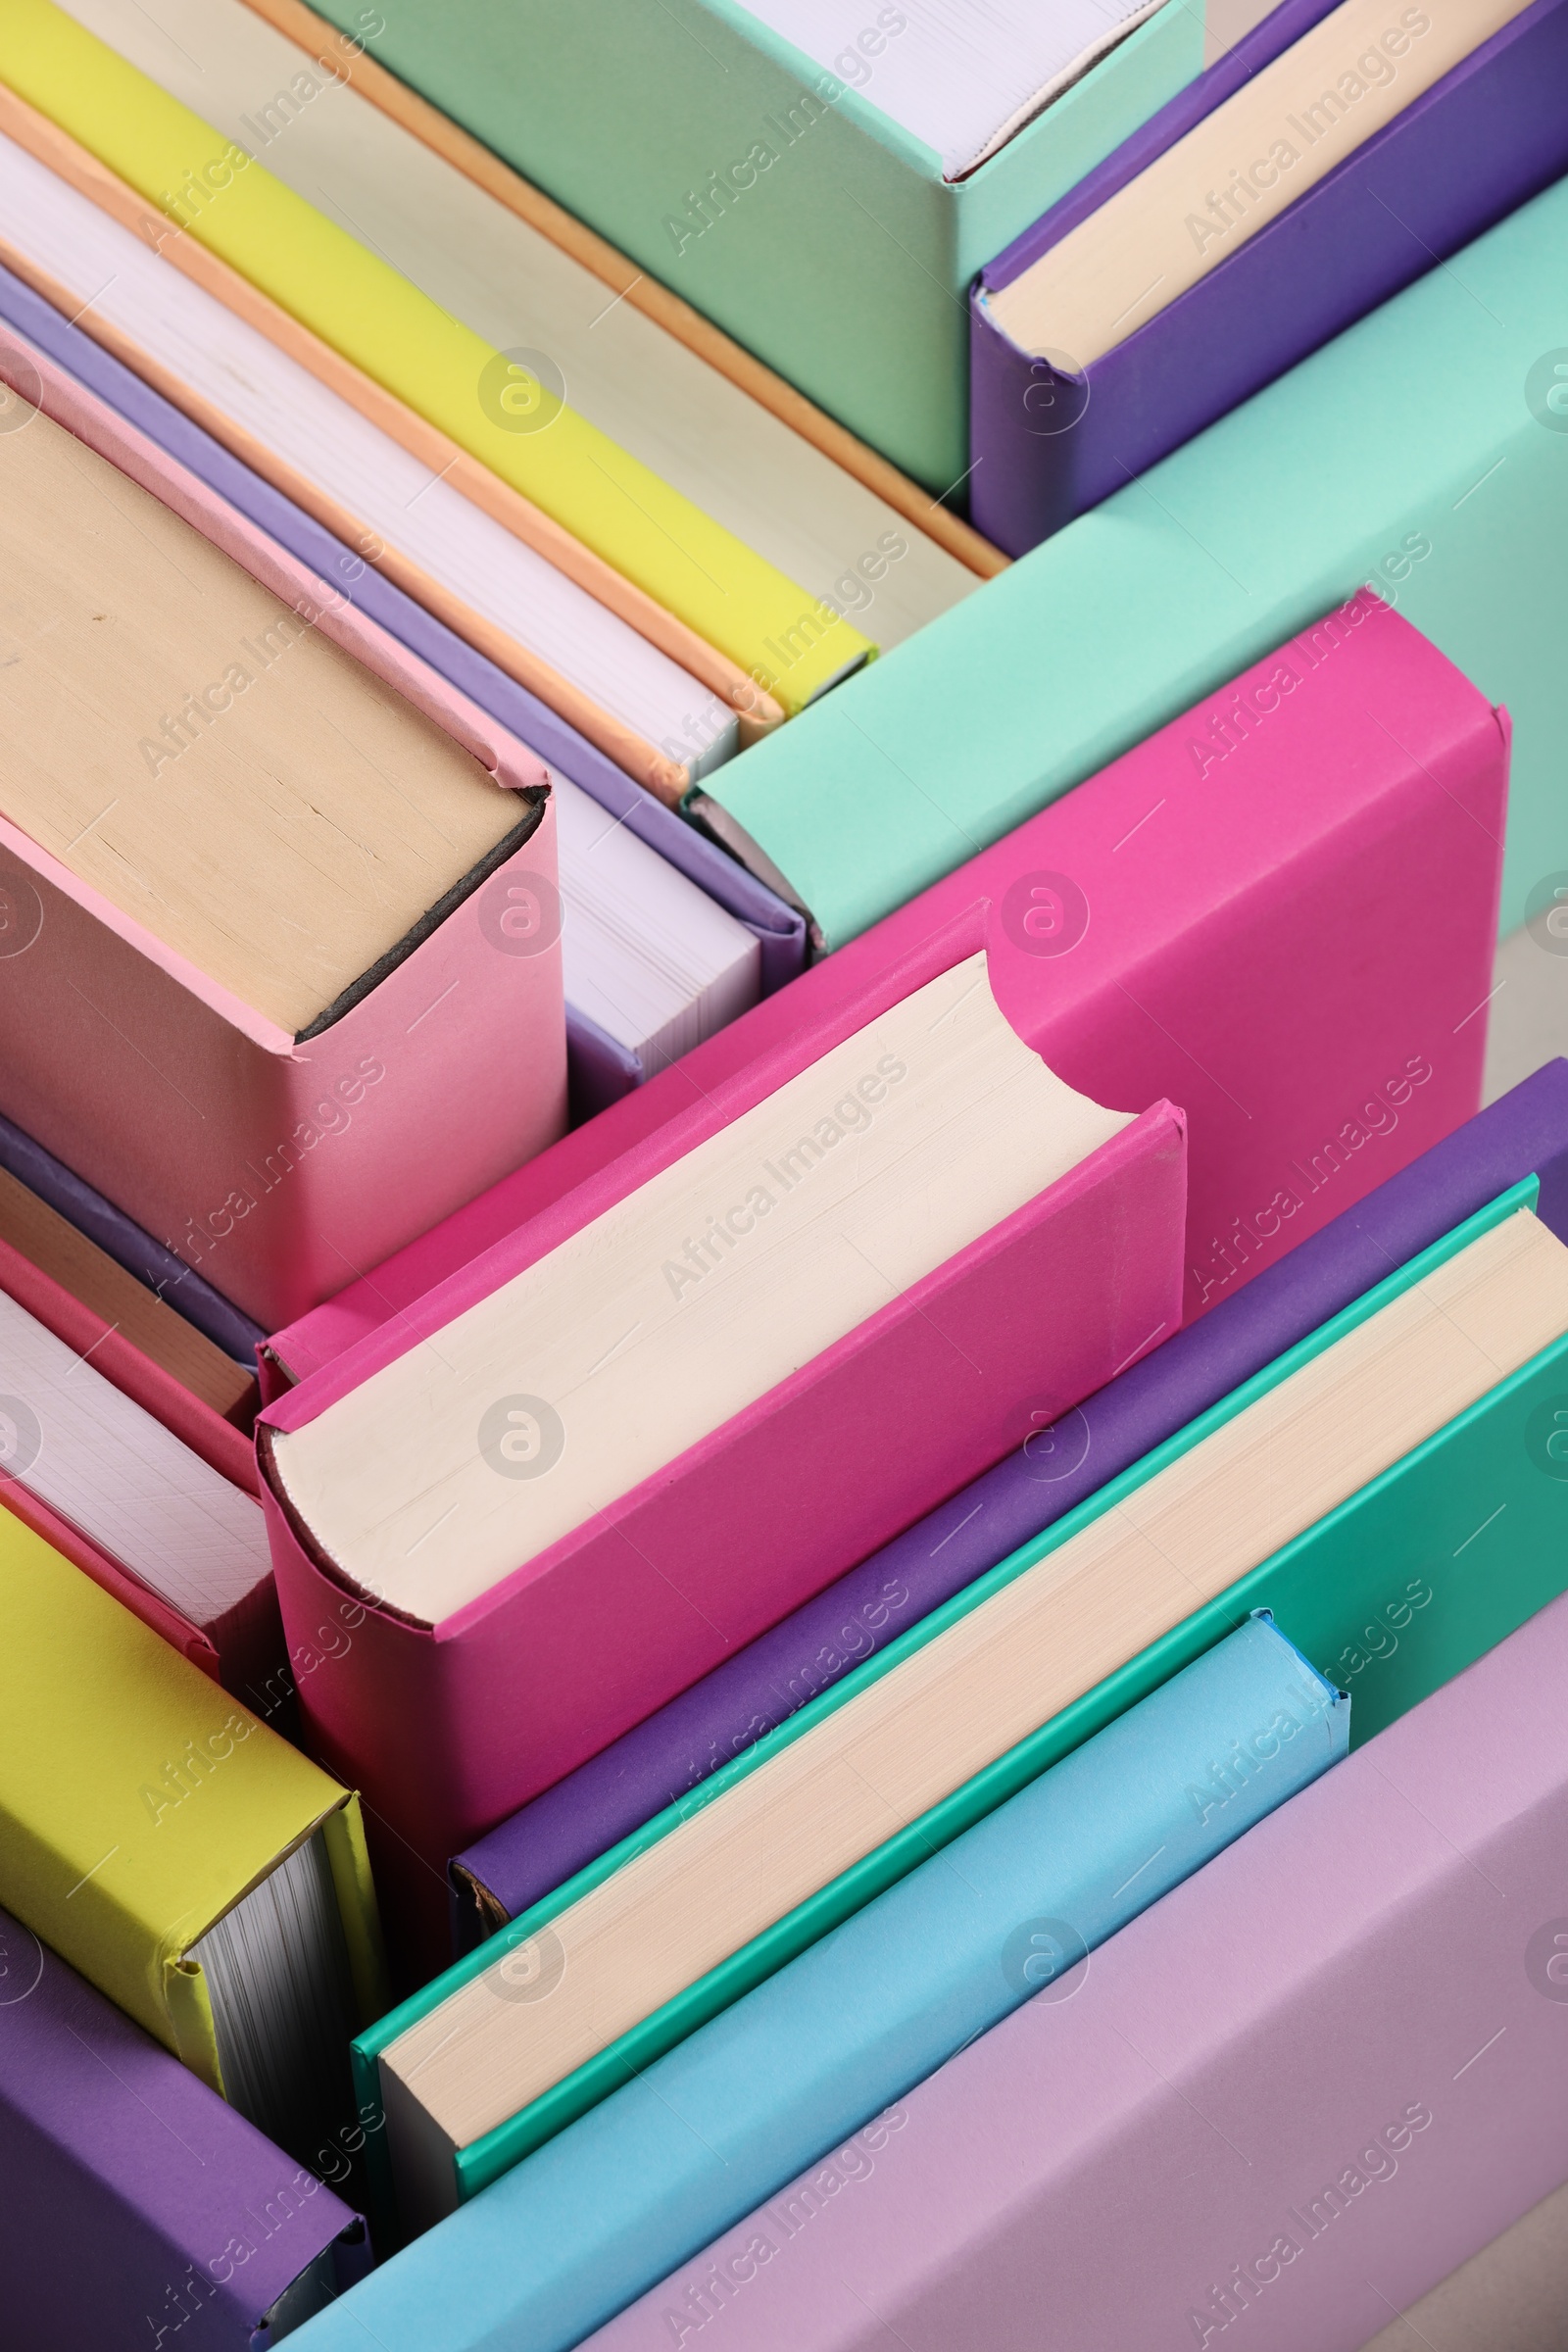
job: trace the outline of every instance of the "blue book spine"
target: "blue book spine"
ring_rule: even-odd
[[[1094,1948],[1347,1753],[1350,1705],[1260,1613],[918,1869],[413,2244],[299,2334],[300,2351],[470,2352],[526,2343],[530,2352],[564,2352],[844,2141],[1024,2000],[1071,1998],[1091,1966]]]

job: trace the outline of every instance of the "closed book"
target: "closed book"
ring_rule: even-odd
[[[1151,316],[1155,270],[1130,231],[1115,257],[1137,279],[1108,299],[1116,340],[1087,349],[1075,317],[1054,321],[1050,295],[1030,291],[1067,237],[1088,263],[1116,214],[1088,215],[1078,190],[983,270],[971,300],[971,431],[975,512],[1017,556],[1116,491],[1322,344],[1454,253],[1568,171],[1568,124],[1552,96],[1568,69],[1568,17],[1559,0],[1537,0],[1495,29],[1265,224],[1251,227],[1251,210],[1268,184],[1288,195],[1298,162],[1356,126],[1350,107],[1328,128],[1337,101],[1334,71],[1316,127],[1279,103],[1260,139],[1228,132],[1225,100],[1204,132],[1216,142],[1203,182],[1210,188],[1260,149],[1261,161],[1223,216],[1211,216],[1195,180],[1184,244],[1198,245],[1208,272]],[[1386,10],[1398,61],[1360,45],[1346,26],[1326,64],[1344,68],[1363,93],[1384,85],[1397,98],[1400,73],[1419,58],[1420,42]],[[1097,201],[1137,207],[1154,157],[1142,151],[1125,179],[1109,158]],[[1240,46],[1260,52],[1287,11],[1280,10]],[[1334,44],[1344,7],[1322,22],[1316,39]],[[1214,74],[1239,82],[1243,63],[1234,55]],[[1197,134],[1172,122],[1169,154]],[[1372,59],[1366,83],[1353,72],[1357,56]],[[1459,151],[1470,160],[1460,175],[1448,167]],[[1239,228],[1250,240],[1231,252]]]
[[[1560,1599],[1142,1915],[1095,1956],[1071,1999],[1036,1998],[951,2061],[889,2115],[712,2243],[591,2339],[596,2352],[637,2352],[737,2337],[753,2352],[846,2352],[901,2340],[925,2352],[1019,2352],[1040,2342],[1041,2316],[1085,2352],[1266,2342],[1273,2352],[1353,2352],[1563,2180],[1568,2056],[1561,2028],[1562,1849],[1568,1814],[1559,1696],[1568,1663],[1568,1604]]]
[[[729,1013],[799,972],[805,956],[805,919],[731,858],[647,793],[539,700],[225,448],[22,280],[0,268],[0,318],[25,346],[50,358],[347,601],[550,763],[559,809],[578,790],[599,808],[574,810],[557,844],[564,899],[581,903],[581,924],[566,921],[562,938],[572,1103],[583,1114],[614,1100]],[[681,882],[690,883],[758,942],[755,952],[691,899]],[[639,909],[636,924],[614,920],[627,900]],[[605,931],[621,961],[635,956],[629,973],[605,952]]]
[[[1480,1098],[1506,789],[1506,719],[1402,618],[1363,597],[1263,660],[1035,817],[923,891],[919,864],[900,865],[900,910],[809,970],[789,994],[757,1008],[587,1130],[577,1133],[270,1342],[268,1374],[308,1375],[620,1152],[695,1107],[759,1054],[783,1049],[807,1013],[846,1000],[975,902],[990,902],[995,983],[1020,1034],[1080,1091],[1132,1108],[1163,1097],[1184,1105],[1189,1125],[1187,1320],[1202,1311],[1474,1112]],[[1388,921],[1388,909],[1410,894],[1449,909],[1444,930]]]
[[[1006,1446],[1010,1400],[1025,1394],[1071,1403],[1151,1345],[1178,1316],[1185,1144],[1180,1116],[1161,1102],[1135,1118],[1068,1091],[1018,1037],[991,995],[978,908],[745,1069],[389,1325],[267,1409],[260,1446],[280,1596],[312,1743],[352,1777],[425,1868],[377,1854],[382,1879],[442,1907],[447,1856],[642,1715]],[[393,1392],[401,1463],[372,1468]],[[917,1400],[940,1391],[945,1408],[935,1427]],[[612,1655],[599,1629],[622,1629]]]
[[[455,1951],[468,1950],[653,1818],[1014,1549],[1057,1521],[1179,1429],[1504,1192],[1536,1175],[1542,1220],[1568,1242],[1568,1063],[1558,1059],[1470,1120],[1196,1323],[1168,1340],[1055,1425],[1032,1430],[1016,1452],[457,1856],[450,1867]]]
[[[370,2254],[364,2224],[314,2172],[281,2152],[17,1920],[0,1913],[0,2170],[9,2220],[0,2260],[0,2296],[11,2340],[32,2352],[78,2352],[85,2345],[178,2343],[189,2352],[251,2352],[281,2339],[367,2271]],[[330,2179],[347,2179],[348,2164],[327,2145],[311,2157]]]
[[[1245,1626],[772,1980],[549,2144],[400,2261],[360,2305],[367,2326],[401,2328],[412,2344],[460,2262],[467,2282],[461,2325],[474,2343],[502,2317],[541,2352],[562,2351],[921,2081],[975,2036],[1048,1984],[1070,1996],[1069,1977],[1109,1936],[1345,1755],[1349,1707],[1264,1620]],[[1240,1745],[1255,1767],[1223,1801],[1209,1780],[1213,1763]],[[419,2226],[417,2166],[399,2170],[405,2230]],[[397,2154],[400,2117],[392,2108],[388,2127]]]
[[[0,1726],[0,1899],[13,1916],[301,2162],[346,2121],[342,2038],[383,2005],[380,1938],[357,1800],[8,1513],[0,1521],[0,1573],[8,1631]]]
[[[469,2185],[478,2187],[598,2103],[1258,1608],[1269,1607],[1311,1659],[1355,1692],[1359,1736],[1374,1733],[1557,1594],[1568,1569],[1561,1534],[1568,1497],[1548,1475],[1553,1385],[1568,1360],[1568,1251],[1529,1211],[1533,1181],[1515,1190],[1320,1330],[1082,1506],[453,1968],[356,2046],[399,2078],[398,2097],[446,2133]],[[515,1981],[532,1996],[511,2001],[498,1988]]]
[[[511,360],[252,158],[46,0],[26,0],[4,58],[6,84],[86,149],[169,224],[166,258],[180,268],[182,239],[212,253],[308,336],[330,376],[355,381],[355,405],[374,407],[403,445],[425,455],[427,429],[517,496],[512,512],[520,531],[526,511],[546,518],[531,543],[567,564],[569,538],[607,571],[601,601],[611,602],[617,577],[719,655],[706,679],[741,716],[797,710],[873,654],[874,644],[839,614],[828,613],[811,645],[778,674],[772,700],[766,640],[792,630],[817,600],[580,415],[553,362],[510,375]],[[206,201],[180,203],[180,184],[208,189]]]
[[[256,1365],[258,1350],[266,1335],[188,1265],[10,1120],[0,1119],[0,1168],[74,1227],[86,1240],[172,1308],[236,1363],[250,1369]]]
[[[1518,926],[1537,881],[1568,864],[1557,760],[1568,722],[1568,678],[1542,643],[1540,614],[1560,601],[1568,565],[1568,481],[1553,409],[1555,353],[1568,345],[1568,297],[1555,264],[1568,219],[1568,186],[1559,183],[1377,309],[922,632],[735,766],[717,797],[788,880],[831,943],[843,942],[1223,683],[1368,581],[1514,720],[1515,737],[1502,930]],[[1466,399],[1410,405],[1409,384],[1440,379],[1457,348],[1467,352]]]
[[[429,0],[393,0],[368,46],[373,57],[870,443],[938,496],[965,473],[964,291],[977,270],[1189,79],[1262,8],[1109,10],[1096,17],[1078,51],[1113,44],[1040,112],[1028,109],[1049,79],[1061,27],[1088,12],[963,6],[753,11],[732,0],[703,0],[683,18],[592,0],[565,22],[545,6],[464,0],[456,19]],[[910,125],[889,79],[911,51],[918,71],[976,86],[992,75],[989,132],[1012,131],[983,162]],[[350,0],[332,0],[320,12],[345,32],[364,31]]]
[[[9,749],[0,847],[19,944],[1,962],[0,1108],[265,1324],[275,1325],[328,1294],[394,1237],[402,1242],[561,1132],[565,1112],[559,907],[548,770],[521,745],[44,358],[1,357],[36,404],[0,447],[7,482],[7,627],[21,653],[8,670]],[[492,1084],[500,1052],[515,1056],[515,1084]],[[46,596],[64,624],[43,633],[33,616]]]

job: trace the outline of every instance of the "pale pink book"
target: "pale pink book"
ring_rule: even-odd
[[[518,816],[545,799],[537,827],[340,1015],[304,1044],[217,983],[0,816],[0,1108],[268,1328],[301,1315],[559,1137],[565,1123],[565,1057],[554,817],[546,766],[524,746],[44,356],[10,337],[0,368],[40,410],[159,500],[518,794]],[[507,952],[522,905],[544,912],[538,953]]]
[[[390,1825],[375,1853],[383,1903],[416,1938],[428,1930],[433,1960],[446,1937],[446,1858],[610,1741],[1008,1450],[1033,1410],[1049,1420],[1111,1377],[1179,1321],[1185,1184],[1184,1120],[1159,1100],[1021,1206],[592,1517],[434,1624],[375,1601],[330,1562],[289,1501],[273,1439],[304,1428],[396,1358],[428,1346],[439,1363],[443,1328],[832,1051],[985,945],[986,911],[978,906],[706,1092],[702,1100],[265,1411],[257,1448],[279,1597],[309,1740],[320,1758],[367,1795],[371,1821]]]
[[[1060,1076],[1101,1102],[1135,1110],[1163,1097],[1183,1105],[1190,1125],[1185,1313],[1189,1320],[1441,1139],[1479,1106],[1504,831],[1509,741],[1506,715],[1401,617],[1365,590],[1200,704],[886,919],[271,1342],[271,1383],[307,1375],[608,1163],[638,1148],[807,1020],[847,1000],[970,904],[991,903],[994,987],[1014,1027]]]
[[[587,2340],[602,2352],[1037,2352],[1047,2343],[1099,2352],[1353,2352],[1568,2177],[1568,1755],[1561,1697],[1568,1681],[1568,1598],[1559,1601],[1313,1785],[865,2129]]]

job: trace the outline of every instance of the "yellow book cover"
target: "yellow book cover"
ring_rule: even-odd
[[[6,83],[137,191],[143,200],[223,261],[339,354],[540,509],[738,665],[791,713],[876,650],[852,625],[780,572],[572,410],[544,354],[536,370],[495,351],[345,229],[340,228],[48,0],[6,0],[0,70]]]
[[[280,2081],[246,2095],[255,2067],[238,2018],[224,2019],[247,1963],[235,1946],[236,1906],[270,1884],[281,1863],[314,1847],[336,1909],[330,1941],[342,1960],[348,2032],[385,2008],[385,1964],[357,1800],[1,1506],[0,1513],[0,1903],[202,2078],[279,2137],[287,2131],[291,2094]],[[290,1996],[270,1951],[271,2013],[265,2022],[285,2067]],[[331,2035],[343,2021],[330,2012],[329,1985],[306,1987]],[[268,1927],[250,1904],[244,1924],[253,1942]]]

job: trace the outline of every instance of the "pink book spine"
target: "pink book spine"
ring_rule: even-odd
[[[1190,1115],[1186,1315],[1191,1318],[1440,1139],[1478,1107],[1501,866],[1508,754],[1507,720],[1420,634],[1366,590],[671,1067],[273,1341],[276,1364],[299,1378],[313,1372],[668,1121],[684,1118],[755,1057],[776,1052],[796,1024],[848,998],[977,899],[996,906],[995,985],[1009,1016],[1054,1070],[1094,1099],[1130,1109],[1166,1097]]]
[[[596,2352],[1035,2352],[1048,2340],[1085,2352],[1352,2352],[1568,2176],[1568,1760],[1560,1698],[1568,1677],[1568,1599],[1558,1602],[1226,1851],[1092,1956],[1087,1970],[1014,2013],[864,2131],[589,2339]]]
[[[1009,1442],[1023,1397],[1051,1419],[1143,1352],[1179,1314],[1184,1142],[1179,1114],[1159,1103],[1019,1211],[610,1508],[433,1630],[368,1605],[316,1563],[276,1495],[265,1435],[260,1452],[278,1592],[311,1745],[396,1832],[375,1853],[384,1907],[437,1958],[444,1943],[446,1857],[629,1727],[995,1459]],[[301,1389],[273,1410],[297,1422],[318,1400]]]
[[[168,948],[12,825],[0,821],[0,858],[19,908],[36,918],[32,940],[0,962],[0,1101],[8,1113],[270,1328],[299,1315],[560,1136],[565,1117],[564,1027],[558,922],[552,918],[537,953],[515,953],[505,922],[515,891],[558,908],[555,822],[549,808],[534,834],[334,1025],[302,1046]],[[38,352],[25,349],[45,412],[191,524],[323,634],[400,693],[512,789],[537,793],[550,779],[536,757]]]

